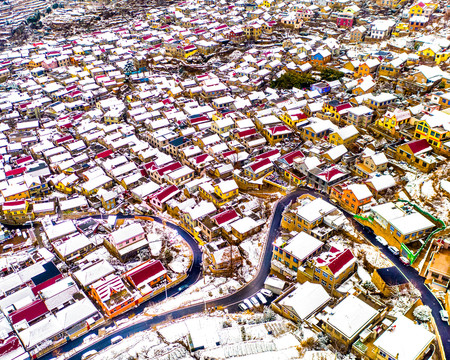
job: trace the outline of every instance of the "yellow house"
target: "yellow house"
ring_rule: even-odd
[[[301,110],[297,109],[293,110],[291,110],[283,112],[279,117],[282,121],[290,127],[296,129],[297,129],[297,124],[307,119],[307,117]]]
[[[348,125],[330,134],[329,138],[329,142],[332,144],[337,145],[344,145],[349,144],[353,142],[357,139],[359,135],[358,131],[354,125]]]
[[[434,116],[428,120],[426,119],[419,121],[416,125],[415,133],[414,135],[415,139],[426,139],[429,144],[438,148],[442,148],[442,143],[446,141],[450,138],[450,131],[446,130],[442,125],[442,122],[435,122]],[[441,113],[435,116],[443,115],[441,116],[447,118],[447,121],[450,122],[450,115],[444,114],[446,113],[438,112]]]
[[[9,201],[2,204],[2,211],[4,216],[15,221],[21,222],[29,220],[34,219],[34,215],[33,211],[28,212],[29,208],[29,203],[25,200],[21,200],[19,201]]]
[[[390,133],[394,135],[396,133],[400,130],[400,126],[405,124],[410,120],[411,116],[410,112],[404,110],[396,109],[393,111],[387,111],[383,117],[377,120],[376,125],[386,130]]]
[[[217,195],[212,197],[213,202],[217,207],[217,205],[221,206],[232,199],[239,195],[239,191],[238,186],[234,179],[223,181],[218,184],[214,185],[214,195]]]
[[[438,65],[443,62],[447,61],[450,57],[450,50],[448,50],[444,52],[440,52],[436,53],[435,57],[435,61],[437,65]]]
[[[29,198],[30,196],[28,186],[25,184],[16,184],[12,186],[9,186],[5,189],[1,191],[5,201],[11,201]]]

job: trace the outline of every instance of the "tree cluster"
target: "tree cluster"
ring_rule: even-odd
[[[286,89],[292,89],[293,87],[300,88],[309,88],[311,84],[317,83],[313,76],[309,73],[300,73],[295,71],[289,70],[282,75],[277,79],[273,80],[271,83],[271,88]]]

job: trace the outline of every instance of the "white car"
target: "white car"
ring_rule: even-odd
[[[123,339],[123,337],[119,335],[120,336],[117,336],[111,339],[111,344],[116,344],[122,341]]]
[[[85,353],[81,356],[81,360],[85,360],[90,358],[96,355],[97,353],[97,351],[96,350],[92,350],[90,351],[89,351]]]
[[[376,240],[382,245],[384,246],[388,246],[388,242],[382,237],[380,236],[376,236]]]
[[[243,311],[248,310],[248,309],[247,305],[243,302],[238,305],[238,306],[241,311]]]
[[[445,310],[440,310],[439,313],[442,321],[447,322],[448,322],[449,318],[448,316],[448,312]]]
[[[251,301],[250,303],[250,300],[246,299],[245,298],[244,303],[248,308],[248,309],[252,309],[254,307]]]
[[[261,292],[265,297],[271,298],[273,296],[273,292],[271,290],[265,289],[261,289],[260,293]]]
[[[260,304],[256,298],[255,296],[254,296],[250,298],[250,300],[254,306],[259,306]]]
[[[388,250],[395,255],[399,255],[399,250],[393,246],[388,246]]]
[[[257,293],[256,296],[260,302],[264,305],[267,304],[267,300],[266,299],[262,294],[263,293]]]

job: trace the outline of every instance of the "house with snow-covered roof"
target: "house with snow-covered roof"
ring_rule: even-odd
[[[350,177],[350,172],[344,168],[340,166],[336,165],[331,166],[326,168],[314,168],[308,171],[307,176],[307,182],[315,188],[328,193],[330,192],[331,187],[344,181]]]
[[[126,287],[120,277],[114,274],[110,274],[90,285],[90,289],[89,293],[96,302],[102,309],[106,316],[106,317],[111,318],[117,316],[135,306],[135,298]]]
[[[367,185],[363,184],[339,184],[332,187],[330,194],[330,199],[337,202],[342,207],[352,213],[358,213],[362,210],[366,209],[366,205],[370,204],[373,200],[373,196],[370,190]]]

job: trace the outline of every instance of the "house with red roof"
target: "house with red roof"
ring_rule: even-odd
[[[399,145],[395,150],[395,154],[393,148],[388,148],[388,152],[392,155],[398,160],[404,161],[413,166],[417,168],[423,172],[429,172],[436,168],[444,159],[433,154],[433,148],[429,144],[425,138],[421,139],[415,140]]]
[[[299,269],[298,280],[302,283],[306,281],[320,283],[327,291],[332,292],[352,274],[356,271],[356,267],[357,261],[350,249],[342,249],[332,246],[329,251],[323,252],[312,260],[309,267],[308,267],[303,270]]]
[[[308,171],[307,176],[307,182],[315,188],[322,191],[329,193],[332,186],[336,185],[344,181],[350,177],[351,173],[347,170],[342,167],[335,165],[323,169],[317,167],[312,169]]]
[[[167,201],[168,201],[180,193],[180,191],[177,186],[173,185],[171,185],[162,189],[156,193],[154,194],[148,199],[149,205],[154,207],[160,211],[164,211],[166,206]]]
[[[287,138],[291,133],[292,135],[292,130],[285,125],[279,125],[281,126],[277,126],[266,128],[264,129],[263,133],[267,140],[271,145],[274,145],[279,142]]]
[[[18,309],[15,311],[9,314],[9,319],[13,325],[17,325],[19,322],[24,321],[29,325],[31,325],[36,322],[44,318],[49,311],[43,300],[38,299],[23,307]]]
[[[248,177],[252,180],[257,180],[264,176],[273,171],[273,164],[268,158],[251,163],[245,167],[244,168],[244,175]]]
[[[124,274],[124,278],[128,281],[130,285],[141,293],[143,299],[140,302],[148,300],[152,296],[156,295],[155,291],[161,288],[165,284],[171,281],[170,277],[168,276],[167,271],[159,260],[155,260],[151,259],[131,269]]]
[[[235,209],[231,208],[232,209],[225,210],[214,215],[209,215],[200,220],[198,224],[201,230],[200,234],[208,243],[220,236],[227,237],[231,234],[231,230],[228,225],[235,221],[239,220],[240,216]]]

